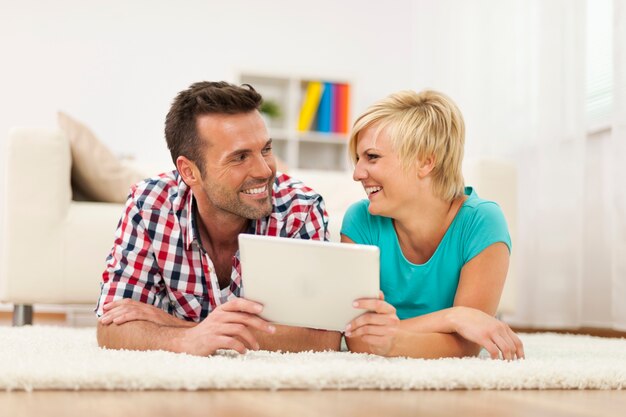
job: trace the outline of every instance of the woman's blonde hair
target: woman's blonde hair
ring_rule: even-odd
[[[448,202],[464,194],[464,182],[462,174],[462,163],[464,148],[465,129],[462,114],[456,105],[447,95],[431,90],[426,90],[419,93],[412,91],[402,91],[392,94],[369,107],[355,122],[350,136],[349,150],[352,161],[356,163],[356,147],[359,133],[376,124],[376,137],[384,128],[389,134],[394,152],[398,154],[405,172],[415,164],[430,157],[434,158],[434,167],[431,173],[432,177],[433,193]]]

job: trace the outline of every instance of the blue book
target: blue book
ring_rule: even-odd
[[[332,132],[332,119],[334,99],[334,84],[326,82],[325,81],[323,93],[320,102],[318,112],[318,121],[317,130],[320,132]]]

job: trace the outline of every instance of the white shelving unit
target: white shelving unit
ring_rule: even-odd
[[[333,133],[325,133],[314,131],[302,132],[297,129],[298,120],[307,83],[312,80],[322,80],[335,83],[352,84],[344,80],[307,77],[283,77],[244,72],[240,76],[239,82],[250,84],[267,100],[271,100],[278,104],[281,112],[280,118],[269,119],[269,128],[273,143],[274,153],[285,162],[291,169],[311,169],[345,171],[349,168],[349,161],[347,153],[348,135]]]

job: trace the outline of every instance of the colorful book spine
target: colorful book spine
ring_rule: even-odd
[[[324,90],[320,101],[318,113],[318,124],[317,129],[319,132],[323,132],[327,133],[332,131],[332,115],[334,110],[333,107],[335,85],[326,81],[324,84]]]
[[[336,89],[336,107],[335,105],[336,113],[336,124],[333,131],[339,133],[348,133],[349,125],[349,84],[337,84]]]
[[[307,83],[303,98],[298,121],[298,130],[303,132],[314,130],[319,132],[347,134],[349,130],[350,100],[350,84],[324,82],[320,81],[311,81]]]
[[[324,89],[324,84],[318,81],[310,81],[307,86],[300,112],[298,126],[298,130],[303,131],[307,131],[311,129],[313,124],[313,121],[317,112]]]
[[[332,97],[333,103],[333,110],[331,114],[331,131],[336,133],[340,131],[340,120],[342,116],[342,109],[343,109],[341,101],[342,101],[342,84],[334,84],[334,89]]]

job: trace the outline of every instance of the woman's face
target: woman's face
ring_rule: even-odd
[[[402,168],[401,162],[397,154],[393,149],[386,128],[381,131],[376,136],[377,126],[373,125],[365,129],[359,133],[356,146],[357,160],[353,175],[353,180],[361,182],[370,202],[369,210],[371,214],[395,218],[400,210],[416,195],[418,178],[416,168],[412,168],[405,172]]]

